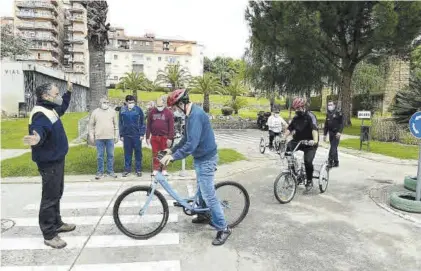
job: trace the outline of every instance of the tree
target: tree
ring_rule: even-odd
[[[210,109],[210,102],[209,95],[214,92],[219,91],[221,87],[219,80],[213,74],[208,72],[203,75],[204,76],[199,76],[192,79],[191,86],[194,90],[198,92],[203,94],[203,108],[206,113],[209,113]]]
[[[325,2],[320,1],[306,2],[251,2],[246,14],[255,25],[276,24],[276,35],[266,35],[261,43],[270,45],[277,42],[281,49],[291,56],[312,56],[313,60],[331,66],[338,72],[340,80],[340,92],[342,108],[346,124],[350,126],[352,88],[351,83],[353,74],[358,63],[372,55],[379,55],[396,54],[402,57],[406,54],[412,41],[419,32],[421,25],[421,2],[401,2],[395,1],[361,2],[357,1]],[[259,14],[252,12],[258,4]],[[257,33],[252,31],[252,38]]]
[[[421,110],[421,78],[419,77],[411,80],[408,87],[399,91],[396,95],[395,100],[395,104],[391,108],[393,117],[396,123],[400,124],[404,126],[407,126],[412,115],[416,112]]]
[[[99,0],[97,1],[86,1],[82,2],[87,11],[88,42],[89,54],[90,89],[89,94],[89,111],[91,112],[96,108],[101,97],[107,95],[107,92],[105,84],[106,80],[105,59],[105,47],[109,44],[108,33],[111,25],[106,23],[107,18],[108,6],[106,0]]]
[[[146,89],[148,83],[143,73],[140,73],[133,72],[129,73],[126,73],[124,77],[121,78],[119,83],[117,84],[117,88],[120,89],[130,89],[135,99],[136,102],[137,100],[137,91],[143,90]]]
[[[412,78],[421,78],[421,44],[420,44],[412,51],[411,56],[411,70]]]
[[[184,68],[179,65],[181,64],[170,64],[166,66],[164,70],[159,70],[158,73],[156,81],[158,83],[171,85],[171,90],[176,90],[174,89],[185,87],[189,81],[190,81],[191,77],[187,69]]]
[[[235,78],[231,80],[231,84],[227,86],[224,87],[221,91],[222,94],[231,96],[231,100],[225,105],[232,107],[230,108],[233,108],[235,114],[238,114],[238,110],[242,107],[243,107],[247,104],[247,100],[246,100],[239,96],[243,96],[247,91],[247,90],[244,84],[240,79],[236,78]]]
[[[1,58],[8,57],[16,58],[16,56],[20,55],[24,56],[25,55],[30,55],[29,48],[30,43],[18,35],[13,34],[13,26],[8,24],[7,25],[3,25],[1,28]]]

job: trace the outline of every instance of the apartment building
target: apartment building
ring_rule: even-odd
[[[105,60],[106,59],[107,86],[112,86],[118,83],[121,78],[127,72],[143,72],[148,79],[152,81],[156,79],[158,71],[165,68],[169,64],[179,63],[183,67],[187,69],[192,76],[201,76],[203,73],[203,46],[194,41],[179,40],[173,39],[156,38],[154,34],[147,34],[143,37],[126,36],[123,28],[115,28],[115,30],[109,34],[110,43],[106,50]]]
[[[13,17],[3,16],[1,17],[0,18],[0,22],[1,26],[6,25],[12,25],[13,27],[14,23],[14,19]]]
[[[14,5],[14,19],[15,31],[19,33],[22,37],[30,41],[30,50],[31,54],[27,56],[22,56],[17,59],[19,60],[36,62],[45,66],[56,68],[60,68],[63,58],[64,17],[63,6],[63,2],[52,0],[53,1],[41,0],[32,1],[24,0],[15,0]]]
[[[81,1],[73,0],[67,0],[65,3],[64,42],[64,56],[63,65],[66,72],[71,72],[80,74],[84,74],[88,72],[89,62],[88,40],[86,38],[88,29],[87,28],[87,12],[81,3]]]

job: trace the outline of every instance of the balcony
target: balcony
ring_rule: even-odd
[[[85,41],[85,39],[83,38],[65,37],[64,40],[65,43],[81,44],[83,44]]]
[[[86,61],[83,59],[71,58],[71,56],[68,60],[69,62],[74,63],[83,63]]]
[[[50,23],[19,23],[21,24],[17,24],[17,28],[21,30],[22,29],[47,30],[51,31],[55,33],[58,33],[56,26]]]
[[[55,53],[59,54],[59,52],[58,48],[51,46],[45,46],[47,47],[37,45],[33,45],[29,47],[30,50],[34,50],[47,51],[55,52]]]
[[[17,7],[34,8],[43,8],[55,11],[57,10],[55,5],[45,1],[16,1],[16,5]]]
[[[69,18],[71,21],[80,22],[84,22],[84,17],[82,16],[73,16]]]
[[[70,7],[69,10],[70,12],[75,13],[82,13],[84,12],[84,8],[72,7]]]
[[[36,13],[22,12],[18,12],[16,15],[17,17],[22,18],[36,18],[49,19],[55,21],[56,19],[57,18],[50,13]]]
[[[72,32],[74,32],[85,33],[85,29],[81,27],[79,27],[69,26],[67,29]]]
[[[48,41],[53,42],[57,44],[58,44],[58,39],[56,37],[52,36],[42,36],[40,35],[36,36],[22,35],[21,37],[27,40],[38,41]]]

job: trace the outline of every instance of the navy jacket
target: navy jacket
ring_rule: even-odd
[[[119,115],[119,129],[120,137],[137,137],[144,136],[146,128],[144,123],[145,118],[142,109],[136,105],[131,110],[126,106],[121,107]]]
[[[69,148],[68,141],[63,125],[60,118],[66,111],[68,109],[71,97],[71,92],[67,92],[62,96],[63,102],[61,106],[59,106],[51,102],[43,100],[37,101],[37,106],[41,106],[50,110],[54,109],[57,114],[55,118],[51,119],[41,112],[36,113],[32,116],[32,120],[28,127],[28,131],[32,136],[34,129],[40,136],[40,140],[37,145],[31,146],[32,150],[32,160],[37,163],[38,167],[41,168],[47,167],[52,163],[64,160]]]

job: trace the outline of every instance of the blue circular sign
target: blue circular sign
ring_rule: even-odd
[[[409,127],[411,134],[417,138],[420,138],[421,140],[421,111],[414,113],[411,117],[409,123]]]

